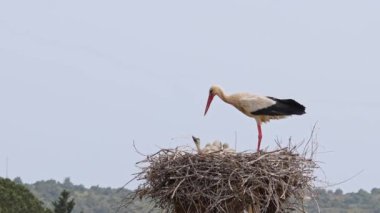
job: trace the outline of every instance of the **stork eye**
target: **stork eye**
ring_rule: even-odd
[[[211,90],[210,88],[209,93],[212,94],[213,92],[212,88]]]

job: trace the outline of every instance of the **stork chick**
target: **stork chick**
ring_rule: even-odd
[[[202,154],[202,151],[200,147],[200,139],[194,136],[192,136],[192,138],[195,144],[196,148],[198,152],[198,154]]]

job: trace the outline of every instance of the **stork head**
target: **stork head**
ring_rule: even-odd
[[[200,139],[194,136],[192,136],[192,138],[195,144],[199,146],[200,144]]]
[[[209,91],[209,94],[207,103],[204,115],[206,115],[207,112],[215,95],[219,94],[220,90],[220,87],[219,87],[215,85],[211,87]]]

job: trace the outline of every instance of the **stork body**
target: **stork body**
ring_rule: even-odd
[[[256,120],[258,132],[258,141],[257,150],[259,152],[262,138],[261,124],[269,121],[273,119],[281,119],[291,115],[301,115],[305,113],[305,107],[299,103],[292,99],[279,99],[268,96],[262,96],[246,93],[238,93],[229,95],[225,94],[223,90],[218,86],[211,86],[207,103],[204,115],[206,115],[209,108],[214,97],[217,96],[227,103],[233,106],[246,115]]]

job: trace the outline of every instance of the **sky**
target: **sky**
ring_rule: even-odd
[[[22,0],[18,1],[0,1],[0,176],[21,177],[24,182],[30,183],[41,180],[54,179],[62,181],[67,176],[76,184],[122,187],[138,170],[135,163],[144,159],[133,147],[133,141],[139,151],[146,154],[155,153],[160,148],[172,148],[185,145],[193,146],[191,135],[198,136],[203,144],[217,139],[234,145],[236,132],[238,151],[255,150],[257,139],[256,122],[216,98],[207,115],[203,116],[210,85],[219,84],[227,93],[248,92],[280,98],[292,98],[305,105],[307,114],[271,122],[263,126],[263,147],[274,149],[276,138],[286,142],[290,136],[295,144],[308,138],[313,127],[317,122],[316,135],[319,147],[316,159],[322,168],[316,172],[321,185],[332,185],[328,189],[342,188],[346,192],[380,187],[378,130],[380,101],[379,89],[380,69],[380,2],[375,0],[263,1],[240,0],[180,1],[169,0],[155,1],[105,1],[91,0],[75,1]],[[139,182],[133,182],[126,187],[133,190]],[[6,174],[6,160],[9,168]]]

